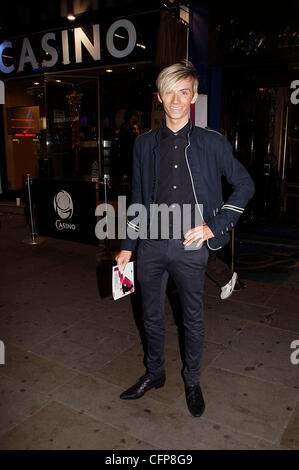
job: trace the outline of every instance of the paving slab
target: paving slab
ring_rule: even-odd
[[[233,339],[234,337],[238,336],[246,324],[245,320],[233,318],[229,316],[221,316],[211,310],[204,310],[205,334],[205,340],[211,342],[223,345],[223,346],[228,347]]]
[[[288,424],[282,436],[281,441],[281,445],[294,450],[299,450],[299,402],[297,402],[295,410],[293,412],[291,419]]]
[[[210,422],[204,419],[197,420],[184,411],[180,415],[179,410],[172,411],[169,407],[149,398],[150,394],[137,401],[131,402],[125,402],[119,399],[120,388],[89,376],[80,375],[68,383],[55,390],[50,396],[63,403],[52,402],[29,419],[25,420],[0,438],[0,449],[121,449],[125,448],[136,449],[188,449],[276,449],[281,448],[272,443],[258,439],[252,436],[236,432],[228,427]],[[91,429],[95,432],[104,434],[97,434],[94,439]],[[107,430],[113,426],[113,432],[107,434]]]
[[[298,308],[299,290],[298,286],[290,285],[282,285],[279,289],[274,291],[271,296],[268,297],[265,303],[266,307],[267,306],[273,307],[283,312],[294,311],[298,312]]]
[[[50,397],[60,402],[68,405],[77,410],[101,420],[119,428],[119,423],[121,423],[121,429],[126,432],[133,431],[134,427],[131,424],[129,417],[131,413],[137,413],[143,421],[142,428],[147,426],[147,418],[154,412],[162,412],[168,409],[164,404],[152,399],[159,390],[150,390],[141,400],[127,401],[122,400],[118,397],[123,392],[123,388],[98,377],[84,374],[80,374],[68,383],[54,390]],[[142,440],[151,443],[137,429],[137,433],[132,434]]]
[[[96,372],[105,365],[113,360],[137,342],[137,339],[135,335],[128,334],[124,333],[123,334],[118,331],[114,331],[111,336],[105,338],[98,349],[92,351],[92,353],[84,358],[80,362],[77,369],[83,372],[95,373]]]
[[[54,270],[69,263],[70,265],[73,261],[74,253],[71,253],[67,250],[56,249],[47,241],[45,241],[46,246],[30,246],[20,243],[14,247],[14,261],[12,264],[11,252],[7,249],[0,252],[1,256],[2,267],[5,271],[5,277],[3,280],[3,285],[9,285],[16,282],[16,280],[30,279],[50,270]]]
[[[299,379],[298,366],[292,364],[290,360],[290,356],[293,350],[290,347],[291,342],[297,337],[292,332],[266,326],[254,325],[248,324],[232,341],[230,348],[223,352],[213,363],[214,366],[234,372],[268,381],[270,383],[279,383],[297,389],[299,397]]]
[[[206,316],[211,311],[221,316],[226,316],[243,320],[262,323],[266,321],[267,316],[271,315],[275,310],[273,307],[257,306],[253,306],[245,302],[238,301],[238,296],[233,294],[230,298],[223,300],[213,297],[209,295],[204,295],[203,299],[204,305],[204,311]]]
[[[60,340],[64,340],[65,342],[76,343],[88,348],[93,349],[99,348],[104,339],[112,335],[114,332],[112,328],[96,325],[88,320],[84,319],[81,319],[74,324],[64,329],[58,334],[56,335],[56,339]]]
[[[19,309],[10,313],[1,315],[0,320],[1,339],[5,344],[9,344],[9,343],[21,346],[27,349],[33,348],[36,345],[59,333],[62,329],[64,327],[63,322],[52,320],[51,315],[46,312],[44,307],[40,309],[36,307],[33,312],[30,308],[25,310]]]
[[[160,402],[155,397],[161,390],[149,391],[146,396],[134,401],[126,401],[118,399],[122,389],[101,379],[80,375],[67,384],[54,391],[53,395],[55,399],[91,416],[116,427],[120,430],[148,443],[154,448],[167,449],[228,449],[273,448],[280,448],[273,444],[235,431],[225,426],[215,424],[201,418],[197,419],[191,417],[186,409],[186,405],[182,403],[182,409],[176,409]]]
[[[94,299],[98,298],[97,282],[95,272],[84,267],[83,269],[76,269],[72,262],[70,265],[66,264],[56,269],[43,272],[37,272],[36,276],[29,279],[25,277],[7,285],[5,289],[1,293],[1,304],[5,303],[14,306],[20,305],[33,307],[48,306],[58,306],[66,303],[79,301],[82,299]]]
[[[92,373],[103,367],[106,363],[111,361],[121,353],[136,343],[137,339],[136,335],[125,333],[121,333],[112,329],[107,329],[99,328],[97,332],[93,323],[88,324],[88,321],[81,320],[79,323],[82,329],[82,336],[80,336],[80,327],[77,329],[77,324],[72,328],[66,329],[33,347],[31,351],[40,355],[54,360],[60,363],[79,371]],[[86,334],[87,328],[89,332],[87,336],[84,336],[84,330]],[[89,342],[89,338],[93,340]]]
[[[134,334],[138,333],[138,328],[131,305],[128,301],[118,305],[113,299],[108,302],[101,302],[97,308],[93,307],[95,306],[94,302],[86,302],[85,310],[82,315],[90,321],[95,323],[96,325],[100,325],[104,327],[108,326],[116,330]],[[79,303],[82,307],[82,302]],[[118,300],[123,300],[126,298]]]
[[[138,440],[110,426],[59,403],[53,402],[38,412],[33,416],[27,419],[0,439],[0,449],[11,450],[95,450],[117,449],[119,450],[131,448]]]
[[[37,391],[26,384],[1,374],[0,389],[0,436],[21,422],[27,417],[31,416],[50,401],[49,396],[45,393]]]
[[[274,294],[279,292],[281,288],[281,285],[271,284],[272,283],[259,282],[246,279],[245,284],[246,282],[246,288],[242,288],[240,291],[234,292],[231,297],[232,300],[237,300],[241,302],[245,302],[251,305],[267,305],[267,302]]]
[[[150,451],[163,450],[163,449],[157,446],[155,446],[145,442],[146,441],[138,440],[138,438],[135,444],[134,442],[134,446],[129,448],[128,450],[141,451]]]
[[[276,304],[271,305],[267,303],[262,306],[253,306],[245,302],[239,302],[237,296],[231,296],[228,300],[223,301],[210,296],[204,296],[204,311],[206,312],[210,310],[222,316],[227,316],[246,320],[252,322],[268,325],[291,331],[299,332],[299,318],[297,310],[293,310],[286,306],[280,307]]]
[[[4,375],[31,387],[35,390],[46,393],[51,391],[65,383],[73,379],[76,375],[74,372],[61,365],[32,353],[24,349],[8,344],[5,351],[5,364],[0,369],[0,381],[3,374]]]
[[[294,332],[295,337],[299,339],[299,321],[298,310],[294,310],[276,307],[272,312],[264,316],[264,320],[259,323],[264,323],[277,328],[286,330]]]
[[[251,377],[238,374],[212,367],[210,367],[202,374],[201,383],[204,397],[206,404],[206,409],[203,417],[220,425],[227,426],[239,433],[251,435],[259,439],[264,439],[274,444],[279,445],[282,433],[289,420],[296,405],[297,397],[297,391],[293,389],[279,384],[275,384]],[[181,396],[172,406],[176,411],[182,409],[185,397]]]

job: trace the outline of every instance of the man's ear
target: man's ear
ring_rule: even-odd
[[[196,101],[198,97],[198,93],[195,93],[191,101],[191,104],[194,104]]]
[[[160,103],[162,103],[162,100],[159,93],[157,93],[157,96]]]

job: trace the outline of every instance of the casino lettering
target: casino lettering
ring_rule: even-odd
[[[92,37],[85,32],[82,27],[76,27],[70,30],[67,29],[56,32],[48,32],[41,37],[40,42],[41,49],[33,50],[33,41],[26,37],[22,39],[22,45],[18,44],[17,40],[4,40],[0,45],[0,71],[5,74],[20,73],[24,72],[25,65],[30,64],[33,72],[41,69],[40,67],[49,69],[56,66],[59,61],[64,65],[68,65],[72,63],[78,64],[82,63],[82,44],[95,62],[101,60],[101,51],[100,24],[92,24]],[[132,22],[126,19],[120,19],[111,24],[106,33],[106,44],[107,50],[112,57],[117,58],[122,58],[128,56],[135,48],[137,36],[135,27]],[[126,29],[127,35],[127,39],[123,49],[115,48],[114,39],[115,32],[120,28]],[[70,50],[73,50],[74,57],[71,57]],[[40,60],[37,58],[42,54],[44,58]],[[16,57],[18,49],[20,52],[20,56]],[[73,41],[72,48],[70,42]]]
[[[71,224],[63,222],[59,221],[61,220],[56,220],[55,225],[56,229],[61,231],[62,230],[76,230],[76,226],[75,224]]]

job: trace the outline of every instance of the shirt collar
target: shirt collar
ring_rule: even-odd
[[[162,128],[162,139],[164,139],[170,136],[178,136],[185,137],[190,128],[191,124],[191,120],[189,120],[186,125],[182,128],[175,132],[174,132],[166,126],[165,120],[163,123]]]

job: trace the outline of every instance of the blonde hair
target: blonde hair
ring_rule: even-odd
[[[193,65],[190,61],[184,60],[179,63],[174,64],[163,69],[159,74],[156,81],[158,92],[161,98],[168,92],[173,88],[176,83],[189,77],[193,80],[193,96],[197,93],[198,87],[198,79],[195,67]]]

